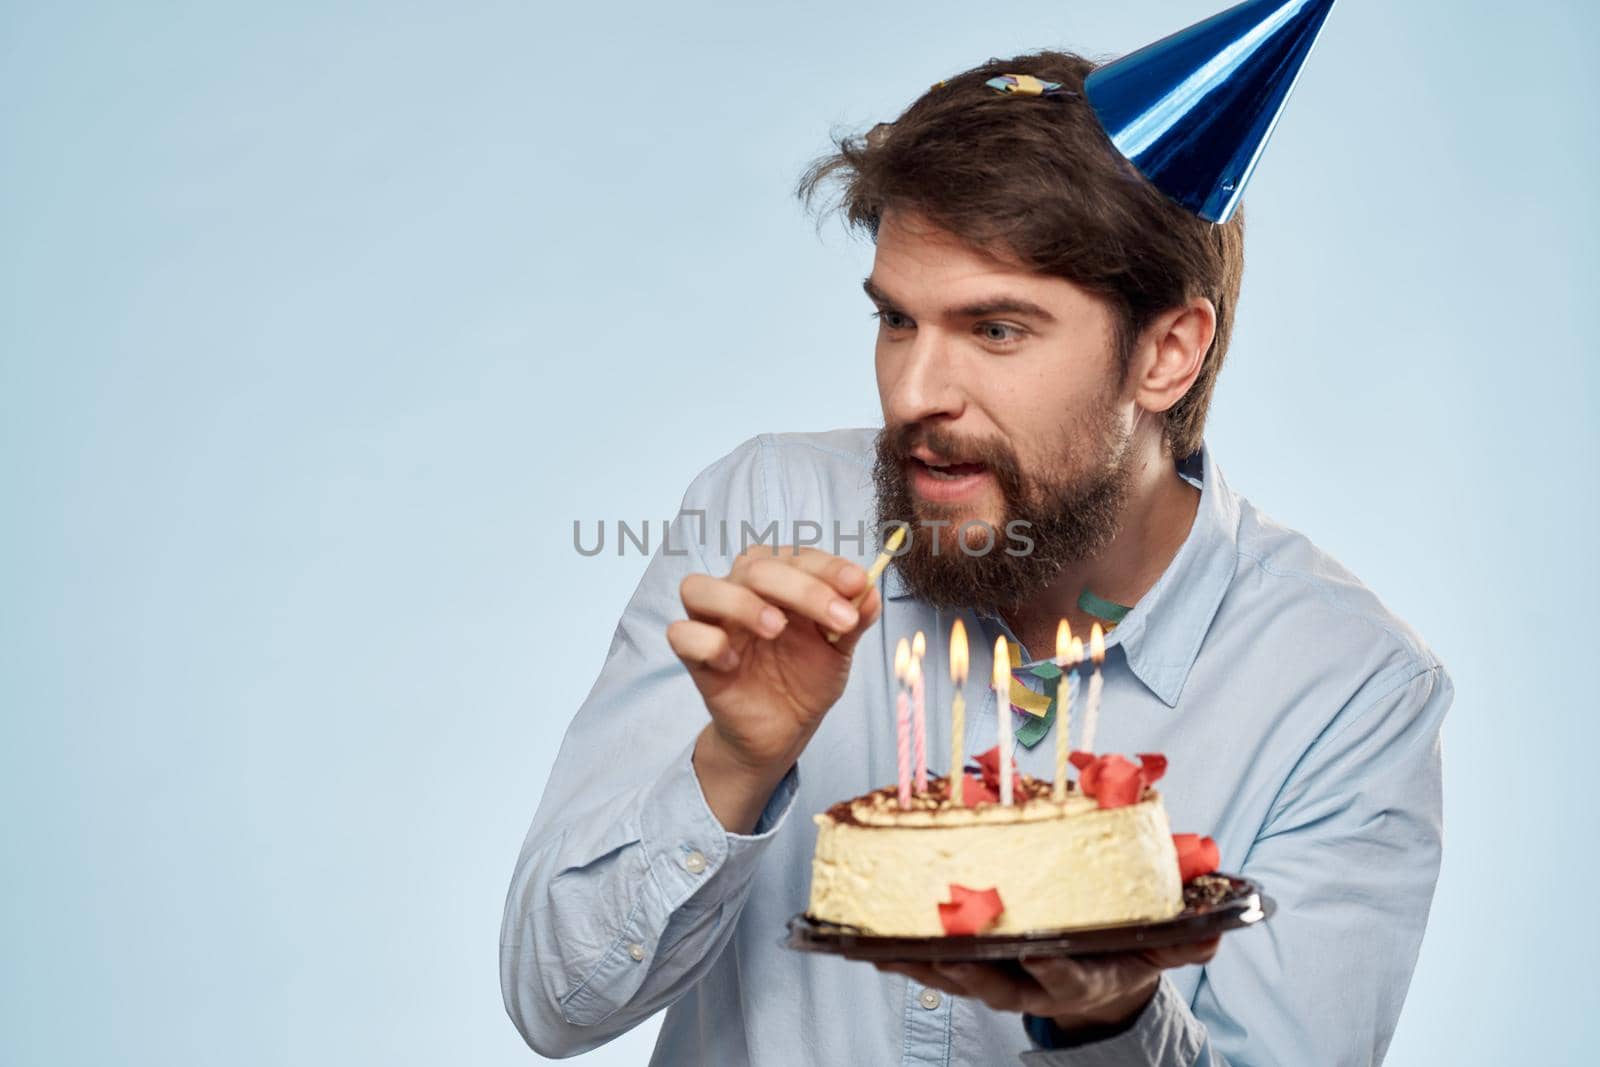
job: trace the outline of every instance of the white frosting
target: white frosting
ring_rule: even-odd
[[[853,926],[878,935],[943,936],[937,905],[950,900],[951,883],[975,890],[997,888],[1005,909],[989,933],[1014,933],[1164,919],[1183,910],[1182,891],[1176,852],[1160,794],[1150,789],[1139,803],[1105,810],[1081,794],[1070,794],[1063,804],[1041,797],[1019,806],[941,807],[903,812],[885,807],[872,793],[851,803],[853,822],[839,822],[826,813],[814,817],[819,829],[814,856],[809,914],[816,919]]]

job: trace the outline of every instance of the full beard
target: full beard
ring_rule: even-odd
[[[875,444],[876,521],[879,529],[898,522],[910,523],[906,546],[894,561],[910,593],[931,605],[995,615],[1016,608],[1046,588],[1066,565],[1092,557],[1108,546],[1120,529],[1123,508],[1133,489],[1130,438],[1109,404],[1081,422],[1075,440],[1090,442],[1092,463],[1083,464],[1065,434],[1052,453],[1056,467],[1034,474],[1023,472],[1014,452],[1000,441],[963,442],[938,428],[911,423],[879,431]],[[938,454],[986,465],[1002,496],[1002,516],[986,530],[987,517],[962,516],[959,509],[917,499],[905,475],[911,448],[921,442]],[[958,539],[962,522],[974,522],[963,549]],[[935,528],[924,524],[939,519],[951,525]],[[1060,477],[1060,473],[1084,467],[1081,474]]]

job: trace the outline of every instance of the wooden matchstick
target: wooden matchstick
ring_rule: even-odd
[[[853,605],[859,612],[865,600],[903,542],[908,528],[905,524],[895,527],[885,542],[884,547],[867,572],[867,582],[862,592],[855,598]],[[825,635],[830,643],[837,643],[841,634],[830,631]]]

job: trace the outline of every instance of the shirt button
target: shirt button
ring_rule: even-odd
[[[631,943],[628,948],[628,952],[631,958],[636,962],[641,961],[645,958],[645,950],[643,945],[639,943]]]
[[[921,1006],[927,1010],[936,1010],[940,1005],[942,999],[940,993],[933,989],[929,988],[925,988],[920,995],[918,999]]]
[[[697,875],[705,871],[707,865],[707,861],[703,853],[697,850],[692,850],[683,857],[682,864],[687,871]]]

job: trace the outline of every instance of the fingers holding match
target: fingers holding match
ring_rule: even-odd
[[[868,575],[866,570],[850,560],[809,547],[801,547],[791,556],[784,556],[802,570],[823,580],[842,596],[848,599],[858,598],[868,586]]]
[[[680,597],[691,620],[709,623],[738,625],[759,637],[772,638],[781,633],[787,624],[787,616],[781,608],[769,602],[750,587],[725,579],[717,579],[707,574],[695,573],[685,577],[680,585]]]
[[[746,568],[743,581],[761,598],[829,629],[847,631],[854,628],[859,620],[860,611],[825,580],[799,566],[777,559],[757,559]]]
[[[881,609],[880,599],[866,572],[853,562],[808,547],[777,555],[749,554],[737,561],[734,570],[724,579],[699,572],[685,576],[678,589],[689,620],[726,631],[742,630],[758,638],[775,639],[787,629],[790,614],[812,620],[827,633],[856,633],[874,620]],[[717,638],[708,630],[679,627],[674,648],[685,661],[725,670],[738,661],[730,642]]]
[[[861,609],[878,580],[905,540],[907,526],[901,525],[893,530],[870,568],[865,574],[865,589],[855,597],[854,606]],[[840,639],[843,632],[830,630],[826,634],[828,642],[837,643]]]
[[[859,621],[855,627],[841,634],[830,634],[830,641],[842,651],[847,652],[853,648],[855,643],[880,617],[882,608],[882,600],[876,587],[869,587],[856,602],[859,612]]]
[[[691,671],[708,669],[719,672],[728,672],[737,668],[740,658],[727,631],[721,627],[696,620],[676,620],[667,626],[667,639],[673,651]]]

